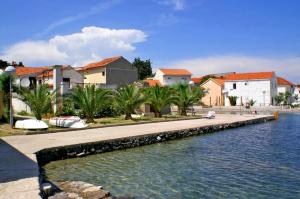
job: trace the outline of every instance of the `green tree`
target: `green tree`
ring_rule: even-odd
[[[135,58],[133,63],[133,67],[134,66],[137,68],[138,72],[138,78],[139,80],[143,80],[148,77],[151,77],[152,75],[152,71],[151,62],[150,60],[146,60],[144,61],[139,58]]]
[[[32,113],[33,113],[37,120],[41,120],[43,115],[44,115],[51,112],[52,110],[52,104],[54,93],[55,92],[50,92],[48,85],[40,85],[42,86],[38,86],[33,89],[24,88],[22,87],[20,88],[19,97],[22,101],[30,107]]]
[[[78,105],[85,116],[87,121],[87,123],[93,123],[95,115],[100,111],[102,107],[107,105],[112,97],[111,93],[112,92],[106,89],[98,89],[93,85],[91,86],[87,86],[83,88],[79,86],[74,89],[72,94],[72,98],[77,105]]]
[[[8,65],[8,62],[0,59],[0,69],[4,70]]]
[[[145,102],[145,98],[140,89],[137,87],[133,85],[128,85],[119,89],[115,92],[115,100],[117,108],[122,112],[125,113],[125,120],[132,119],[131,113],[132,114],[134,114],[136,110],[137,109]]]
[[[19,92],[19,87],[18,87],[13,83],[15,78],[14,76],[10,77],[9,75],[4,73],[0,75],[0,89],[3,93],[3,97],[4,113],[3,118],[5,121],[9,121],[9,101],[10,103],[9,99],[10,95],[9,94],[9,83],[11,77],[12,79],[12,90],[15,92]]]
[[[286,105],[290,105],[292,96],[292,93],[288,91],[287,90],[284,94],[284,104]]]
[[[279,93],[276,97],[275,95],[275,100],[277,104],[282,104],[280,103],[284,102],[284,94],[283,93]]]
[[[287,91],[284,93],[279,93],[276,97],[275,95],[275,100],[277,104],[289,105],[291,101],[292,96],[293,97],[291,92]]]
[[[237,98],[239,97],[235,96],[228,96],[229,102],[230,100],[230,105],[232,106],[236,106],[237,102]]]
[[[161,112],[163,108],[172,103],[175,102],[176,98],[174,94],[174,90],[168,87],[162,87],[158,85],[156,85],[152,87],[148,87],[145,91],[146,98],[146,102],[150,104],[154,111],[155,115],[155,117],[162,117],[162,113]]]
[[[201,98],[205,96],[206,92],[201,88],[198,86],[192,87],[187,84],[178,84],[174,86],[175,92],[175,99],[174,103],[178,106],[178,108],[180,115],[185,116],[187,116],[187,111],[188,107],[194,104],[194,103],[198,103],[201,99]]]

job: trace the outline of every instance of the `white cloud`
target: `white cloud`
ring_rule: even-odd
[[[95,61],[107,56],[110,56],[133,52],[135,48],[134,44],[145,41],[147,36],[143,31],[135,29],[111,29],[91,26],[83,28],[81,32],[68,35],[58,35],[48,40],[30,41],[20,42],[13,45],[4,50],[0,55],[1,58],[10,61],[23,61],[26,65],[53,64],[64,64],[81,65],[91,61]]]
[[[282,76],[296,83],[300,83],[299,77],[300,61],[300,57],[273,58],[256,57],[252,56],[234,55],[225,55],[223,56],[217,56],[203,57],[183,60],[179,60],[175,62],[169,63],[168,67],[181,68],[186,68],[190,70],[195,76],[200,76],[210,74],[228,72],[250,72],[271,71],[275,71],[278,76]]]
[[[160,4],[169,6],[173,8],[175,10],[183,10],[185,7],[185,0],[158,0],[157,2]]]

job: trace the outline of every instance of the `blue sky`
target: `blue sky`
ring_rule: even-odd
[[[186,68],[190,70],[196,75],[201,75],[210,73],[235,71],[239,72],[260,71],[272,70],[296,83],[300,83],[298,74],[300,67],[300,1],[296,0],[242,0],[110,0],[26,0],[11,0],[3,2],[0,20],[0,58],[10,60],[22,61],[27,65],[34,66],[54,64],[71,64],[77,66],[109,56],[122,55],[131,60],[135,57],[152,60],[154,67],[167,67]]]

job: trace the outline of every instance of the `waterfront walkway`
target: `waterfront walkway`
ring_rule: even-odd
[[[181,130],[185,129],[230,123],[240,122],[266,117],[266,115],[227,115],[219,115],[214,119],[201,119],[178,121],[174,121],[158,123],[140,124],[124,126],[118,126],[84,130],[55,133],[34,135],[12,136],[0,139],[0,199],[28,198],[32,199],[39,198],[39,188],[38,177],[39,173],[35,153],[43,149],[92,142],[137,136],[169,131]]]

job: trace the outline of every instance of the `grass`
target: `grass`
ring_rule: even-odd
[[[171,121],[187,119],[198,119],[202,117],[198,115],[196,116],[185,116],[171,115],[167,115],[160,118],[148,117],[144,117],[138,118],[131,120],[125,120],[124,117],[104,118],[99,118],[95,119],[95,123],[91,124],[89,124],[89,127],[95,128],[99,127],[112,126],[124,125],[128,124],[149,123],[154,122],[158,122]],[[11,129],[9,125],[10,124],[0,124],[0,137],[16,135],[22,135],[31,134],[35,132],[35,131],[20,130],[16,129]],[[55,127],[48,125],[51,127],[47,130],[42,132],[48,133],[47,132],[51,133],[52,131],[66,130],[66,128],[61,128]],[[45,120],[46,124],[47,123],[49,121]]]
[[[26,132],[22,130],[12,129],[11,129],[9,124],[6,124],[0,123],[0,137],[10,136],[17,135],[25,135],[26,133]]]

